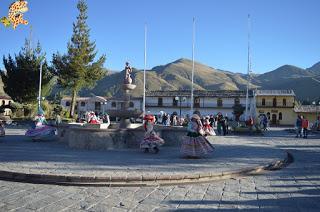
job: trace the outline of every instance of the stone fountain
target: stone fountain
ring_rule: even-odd
[[[141,110],[131,110],[129,109],[131,94],[132,91],[136,88],[131,77],[132,69],[127,61],[125,68],[125,74],[124,81],[122,85],[122,101],[121,107],[114,110],[107,111],[110,116],[120,118],[120,122],[119,127],[114,127],[106,129],[93,127],[78,126],[64,125],[58,126],[58,137],[60,142],[66,143],[73,148],[90,149],[101,150],[131,148],[139,148],[141,140],[144,136],[145,131],[144,131],[143,127],[139,127],[135,128],[130,122],[130,118],[137,118],[143,115]],[[162,138],[166,141],[165,146],[180,146],[181,140],[186,133],[186,128],[176,128],[164,126],[155,126],[156,130]]]
[[[121,102],[121,106],[120,109],[116,110],[111,110],[107,111],[110,116],[115,117],[119,117],[120,119],[120,123],[119,128],[125,129],[127,128],[131,128],[131,125],[130,118],[137,118],[141,116],[142,116],[142,111],[133,110],[129,110],[129,106],[131,95],[132,90],[136,89],[136,85],[132,84],[133,81],[131,77],[132,69],[129,64],[130,63],[126,62],[124,82],[122,86],[122,91],[123,89],[122,96],[123,102]]]

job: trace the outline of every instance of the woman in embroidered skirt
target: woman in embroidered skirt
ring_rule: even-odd
[[[216,135],[214,129],[211,127],[209,119],[211,118],[208,116],[207,116],[204,121],[203,128],[204,131],[206,136],[214,136]]]
[[[189,124],[188,125],[188,133],[182,143],[181,150],[183,157],[190,158],[200,158],[212,152],[213,152],[214,148],[206,138],[204,135],[205,135],[202,124],[200,120],[200,116],[194,113]]]
[[[154,131],[153,126],[155,122],[155,117],[152,115],[146,115],[144,118],[145,122],[144,125],[145,133],[143,141],[141,142],[140,147],[142,150],[143,148],[145,152],[149,152],[151,149],[154,153],[158,153],[159,151],[159,146],[163,145],[164,144],[164,140],[158,136],[156,132]]]

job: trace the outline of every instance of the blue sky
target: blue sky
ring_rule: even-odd
[[[319,25],[320,17],[320,1],[314,0],[196,0],[87,0],[89,9],[88,14],[88,24],[91,29],[91,39],[96,41],[98,55],[106,54],[107,58],[105,67],[114,70],[122,70],[126,60],[130,61],[131,65],[138,68],[144,68],[144,24],[147,23],[148,29],[148,55],[147,68],[165,64],[180,58],[192,58],[192,18],[196,17],[196,35],[195,60],[215,68],[237,72],[245,73],[247,65],[247,13],[251,14],[252,69],[256,73],[264,73],[285,64],[290,64],[305,68],[309,67],[320,60],[320,29]],[[30,24],[33,29],[32,36],[35,44],[38,39],[47,54],[47,58],[50,62],[52,54],[58,51],[64,54],[67,50],[67,45],[72,33],[72,23],[76,20],[77,12],[76,6],[77,0],[55,0],[51,1],[35,0],[29,0],[29,10],[24,17],[31,23],[27,26],[19,26],[16,30],[0,27],[0,56],[17,53],[30,33]],[[6,16],[11,0],[0,0],[0,16]],[[1,59],[0,67],[3,67]]]

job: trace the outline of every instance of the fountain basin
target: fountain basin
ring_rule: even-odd
[[[145,132],[142,126],[137,128],[131,129],[100,129],[96,128],[76,127],[71,127],[67,125],[57,126],[58,130],[58,135],[59,141],[68,144],[69,147],[74,148],[80,149],[99,150],[118,149],[129,148],[139,148]],[[180,146],[183,138],[187,133],[187,129],[182,127],[155,126],[155,130],[165,141],[164,146]]]
[[[122,86],[123,90],[134,90],[136,87],[136,85],[132,84],[123,84]]]

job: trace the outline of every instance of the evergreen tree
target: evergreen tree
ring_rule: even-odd
[[[106,73],[103,68],[103,65],[106,59],[105,55],[101,56],[98,60],[94,62],[97,53],[95,50],[96,47],[95,42],[91,42],[89,34],[90,30],[86,22],[88,17],[87,16],[87,6],[85,0],[79,0],[77,7],[79,11],[79,16],[77,17],[77,21],[73,25],[73,33],[71,40],[68,44],[68,53],[64,55],[60,55],[59,53],[53,55],[53,64],[56,76],[58,76],[58,84],[65,89],[67,89],[72,95],[71,105],[70,112],[70,116],[74,117],[75,108],[76,102],[76,98],[79,92],[82,88],[87,87],[92,88],[96,82],[104,77]]]
[[[52,78],[51,69],[44,58],[45,54],[42,52],[41,47],[39,41],[37,46],[34,50],[30,44],[30,40],[26,40],[24,46],[20,52],[14,58],[9,54],[7,58],[4,55],[3,59],[3,63],[6,70],[1,71],[1,76],[4,86],[4,91],[15,101],[21,103],[33,103],[37,101],[39,85],[40,63],[41,62],[43,63],[42,70],[42,87],[44,92],[42,92],[42,96],[46,96],[52,91],[49,89],[49,85]]]

